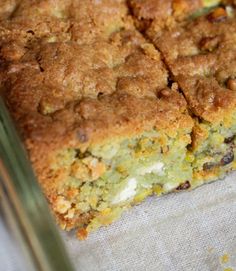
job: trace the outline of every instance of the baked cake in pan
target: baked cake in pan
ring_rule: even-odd
[[[160,195],[166,193],[195,187],[207,180],[213,180],[234,167],[235,102],[234,61],[234,12],[230,2],[222,6],[220,11],[223,17],[215,21],[214,14],[219,14],[219,7],[212,9],[220,1],[159,1],[87,0],[65,1],[61,0],[21,1],[8,0],[0,8],[0,73],[2,93],[24,141],[39,181],[60,226],[67,230],[78,228],[78,238],[85,238],[89,232],[103,225],[108,225],[119,217],[123,211],[152,194]],[[231,29],[227,35],[225,29]]]

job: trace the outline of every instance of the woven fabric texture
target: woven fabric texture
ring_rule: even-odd
[[[62,234],[77,270],[90,271],[145,271],[236,271],[236,173],[232,174],[223,180],[208,184],[201,187],[190,192],[183,192],[175,194],[170,194],[160,198],[154,197],[150,198],[140,205],[131,209],[123,215],[121,220],[92,234],[86,241],[77,241],[74,237],[74,233]]]

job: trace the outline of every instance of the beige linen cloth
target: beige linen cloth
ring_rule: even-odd
[[[150,198],[140,205],[133,208],[126,212],[119,221],[94,233],[85,241],[79,241],[75,239],[75,233],[62,233],[63,238],[69,251],[77,270],[90,271],[190,271],[236,271],[236,172],[228,177],[220,181],[205,185],[193,191],[167,195],[159,198],[155,197]]]
[[[224,180],[205,185],[193,191],[167,195],[160,198],[154,197],[150,198],[140,205],[133,208],[126,212],[119,221],[94,233],[85,241],[78,241],[75,237],[75,233],[61,233],[77,271],[193,271],[236,271],[236,171]],[[8,234],[0,219],[0,270],[7,271],[28,271],[21,260],[23,260],[12,239]]]

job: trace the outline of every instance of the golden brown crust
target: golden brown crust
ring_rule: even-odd
[[[12,56],[16,52],[15,58],[22,56],[24,48],[29,48],[34,44],[39,42],[60,42],[73,41],[80,44],[91,43],[96,39],[108,39],[112,34],[124,28],[135,30],[132,22],[128,15],[128,10],[124,0],[108,0],[98,1],[94,0],[74,1],[70,0],[66,1],[60,0],[43,0],[37,1],[25,0],[16,2],[8,0],[6,4],[0,7],[0,20],[2,14],[7,13],[7,9],[12,10],[12,13],[8,16],[10,20],[2,20],[0,25],[1,47],[3,51],[11,51]],[[19,50],[23,51],[19,54],[16,54]]]
[[[185,17],[192,13],[194,11],[204,6],[201,0],[146,0],[129,0],[130,5],[133,9],[134,15],[140,19],[146,19],[150,20],[159,19],[157,18],[165,19],[171,16],[176,17]]]
[[[220,121],[226,115],[228,110],[234,110],[236,103],[236,93],[233,89],[232,84],[227,84],[228,80],[235,78],[235,52],[235,39],[233,34],[236,30],[236,22],[235,18],[230,18],[224,12],[224,18],[220,15],[222,19],[217,18],[216,14],[222,14],[220,9],[212,13],[188,23],[184,26],[180,26],[163,34],[161,38],[153,38],[156,45],[162,52],[169,67],[174,77],[178,82],[183,91],[191,109],[197,116],[209,121]],[[225,114],[221,114],[224,110]]]
[[[122,28],[126,27],[127,28],[131,25],[129,17],[127,16],[128,10],[124,0],[106,0],[100,1],[92,0],[76,1],[70,0],[43,0],[37,1],[27,0],[19,1],[19,2],[13,13],[11,15],[11,20],[2,23],[8,28],[20,29],[23,31],[33,31],[36,36],[45,37],[63,40],[73,40],[80,43],[90,42],[90,41],[98,36],[107,38],[112,33],[118,31]],[[66,29],[59,29],[63,24]],[[63,37],[59,36],[63,33]]]
[[[190,16],[194,11],[203,7],[203,2],[200,0],[129,0],[128,2],[134,15],[136,18],[136,24],[140,30],[145,31],[149,36],[153,33],[160,35],[163,29],[173,27],[175,23],[183,20]]]

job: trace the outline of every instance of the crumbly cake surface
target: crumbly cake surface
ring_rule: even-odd
[[[0,8],[0,71],[1,85],[5,88],[2,93],[22,135],[40,182],[60,225],[67,230],[78,227],[80,238],[85,237],[89,231],[103,225],[109,224],[119,216],[123,210],[154,193],[158,195],[172,191],[192,188],[199,185],[205,180],[211,180],[234,167],[233,161],[236,129],[236,115],[234,111],[236,99],[234,62],[234,32],[236,26],[232,7],[226,9],[222,7],[205,16],[195,19],[192,14],[202,8],[216,5],[219,1],[183,0],[179,1],[143,0],[132,1],[114,0],[88,0],[64,1],[60,0],[22,1],[7,0]],[[150,43],[144,36],[149,35]],[[145,35],[140,33],[146,31]]]
[[[236,101],[236,94],[235,89],[232,84],[235,76],[235,39],[233,34],[236,29],[236,23],[235,18],[231,18],[223,8],[219,8],[211,13],[194,21],[189,23],[184,27],[178,27],[170,32],[166,32],[160,39],[155,39],[155,43],[164,55],[167,63],[173,75],[181,86],[190,107],[194,114],[208,121],[220,121],[225,116],[221,110],[226,110],[234,109]],[[214,15],[217,11],[222,12],[221,16],[214,19]],[[173,49],[169,50],[170,46]]]
[[[177,19],[178,17],[181,18],[188,16],[188,14],[190,14],[194,11],[203,7],[203,1],[199,0],[189,0],[191,1],[183,0],[178,1],[172,0],[165,0],[167,1],[161,0],[130,0],[128,1],[133,11],[133,14],[140,20],[158,20],[158,18],[160,23],[162,19],[167,21],[167,19],[172,17]]]
[[[138,29],[146,33],[147,36],[155,35],[160,36],[163,30],[173,28],[177,24],[187,19],[195,13],[200,11],[204,8],[207,8],[216,5],[221,1],[217,0],[208,0],[210,1],[202,0],[129,0],[128,2],[135,18],[135,22]]]

